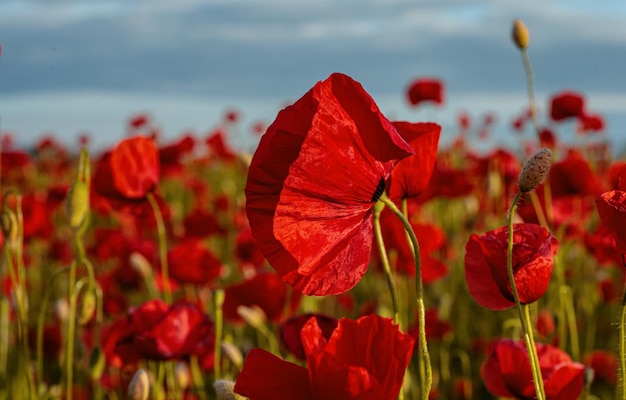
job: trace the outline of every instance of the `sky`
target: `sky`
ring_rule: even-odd
[[[565,89],[585,94],[587,110],[605,116],[608,137],[617,147],[626,145],[626,2],[619,0],[588,1],[570,0],[537,1],[399,0],[152,0],[64,1],[4,0],[0,5],[0,131],[11,132],[19,143],[31,143],[49,131],[66,143],[74,143],[80,132],[90,132],[94,146],[105,147],[125,136],[127,118],[139,112],[149,113],[169,141],[189,129],[201,137],[219,125],[226,110],[237,109],[243,118],[239,128],[229,139],[234,147],[251,149],[255,140],[247,128],[257,121],[271,122],[281,108],[299,98],[316,83],[334,72],[344,72],[361,83],[389,118],[416,121],[432,120],[443,125],[443,139],[454,136],[457,113],[467,111],[476,123],[488,112],[497,115],[492,143],[511,140],[510,121],[527,107],[526,79],[519,51],[511,41],[512,20],[521,18],[530,31],[529,55],[535,74],[535,91],[542,119],[545,123],[549,97]],[[445,106],[409,108],[404,95],[411,80],[422,77],[440,78],[445,84]],[[555,127],[561,136],[573,136],[575,126],[569,122]]]

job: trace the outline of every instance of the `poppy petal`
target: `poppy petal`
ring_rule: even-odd
[[[385,183],[397,161],[414,153],[390,122],[382,115],[374,102],[361,85],[345,75],[335,74],[318,84],[294,104],[281,111],[262,139],[251,163],[246,186],[247,212],[252,231],[269,263],[282,275],[284,281],[306,294],[323,295],[342,293],[355,286],[367,269],[372,241],[373,206],[384,188]]]

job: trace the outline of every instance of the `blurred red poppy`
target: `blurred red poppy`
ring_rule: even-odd
[[[278,322],[283,316],[283,312],[289,310],[294,311],[297,307],[301,297],[299,293],[295,292],[288,292],[287,287],[277,274],[271,273],[259,273],[250,279],[230,286],[225,289],[225,296],[223,306],[224,319],[234,323],[243,321],[237,312],[238,306],[251,306],[255,305],[261,308],[270,321]],[[285,311],[285,305],[289,302],[289,309]]]
[[[417,106],[423,102],[432,102],[438,105],[442,105],[444,96],[444,86],[442,81],[438,79],[423,78],[414,80],[409,86],[407,93],[409,104],[413,106]]]
[[[338,324],[338,320],[336,318],[324,315],[307,313],[309,314],[306,314],[295,316],[282,323],[280,327],[280,337],[282,345],[299,360],[305,360],[306,358],[301,338],[301,331],[306,322],[311,318],[315,318],[321,330],[325,340],[329,340],[331,336]]]
[[[618,382],[617,374],[619,369],[618,364],[618,359],[614,353],[604,350],[596,350],[587,354],[582,357],[582,362],[594,370],[594,382],[604,382],[612,386],[616,386]]]
[[[507,267],[508,227],[505,226],[481,235],[472,234],[466,246],[465,261],[465,272],[466,280],[470,293],[478,303],[484,307],[494,310],[501,310],[514,306],[515,302],[509,280]],[[513,234],[513,273],[521,304],[531,303],[541,298],[547,289],[552,271],[553,259],[557,252],[558,246],[557,239],[541,226],[533,224],[515,224]]]
[[[442,229],[432,224],[425,224],[411,223],[413,229],[420,245],[420,251],[422,275],[422,279],[425,284],[433,283],[447,275],[448,271],[447,265],[432,255],[434,252],[442,248],[445,244],[446,237]],[[391,210],[385,209],[381,214],[380,220],[381,224],[381,228],[385,245],[388,251],[395,250],[397,253],[395,268],[398,273],[411,276],[415,276],[415,267],[412,252],[408,242],[404,228],[400,220],[395,216]],[[377,247],[374,251],[375,258],[379,261],[380,258]]]
[[[200,208],[196,208],[196,209],[187,214],[183,221],[185,237],[204,238],[216,235],[221,235],[227,232],[225,228],[221,226],[215,214]]]
[[[265,264],[265,258],[262,253],[257,242],[253,236],[250,228],[246,227],[237,234],[235,246],[235,256],[242,264],[242,270],[251,267],[256,270],[261,269]]]
[[[596,201],[598,210],[602,223],[614,234],[616,242],[617,249],[622,255],[626,253],[626,191],[614,190],[602,194]]]
[[[550,170],[549,181],[551,188],[553,197],[558,197],[570,195],[585,196],[598,196],[602,191],[600,182],[592,170],[588,162],[583,155],[576,151],[570,151],[565,158],[553,164]]]
[[[491,345],[488,353],[488,357],[483,364],[480,371],[481,376],[489,392],[496,396],[529,400],[536,397],[528,355],[525,345],[522,341],[518,342],[508,339],[502,339]],[[578,398],[583,389],[585,373],[584,365],[572,361],[569,355],[563,351],[555,347],[537,342],[536,346],[541,370],[544,382],[544,387],[547,400],[569,400]]]
[[[230,147],[226,141],[225,134],[221,129],[217,129],[208,135],[205,142],[211,154],[216,158],[225,161],[230,161],[236,159],[237,155]]]
[[[602,116],[598,114],[592,114],[584,113],[579,120],[579,129],[583,132],[590,133],[594,133],[603,131],[605,125],[604,120]]]
[[[582,95],[578,93],[570,91],[564,91],[553,95],[550,101],[551,106],[550,109],[550,116],[553,121],[561,121],[570,118],[578,118],[584,116],[584,99]]]
[[[124,140],[118,144],[112,152],[104,154],[98,162],[93,179],[93,185],[96,193],[108,202],[113,202],[116,209],[118,204],[131,205],[140,205],[145,199],[147,194],[154,190],[159,180],[159,162],[157,148],[152,139],[140,136]]]
[[[246,357],[243,369],[236,381],[235,392],[248,397],[252,400],[279,400],[283,399],[320,400],[349,399],[370,400],[389,400],[396,399],[401,388],[405,372],[411,357],[414,341],[410,336],[399,331],[398,327],[390,319],[371,314],[354,321],[343,317],[327,342],[316,318],[309,319],[302,329],[301,337],[307,361],[307,369],[285,361],[261,349],[253,349]]]
[[[190,238],[185,240],[169,250],[167,256],[170,276],[180,283],[187,283],[201,285],[206,284],[219,276],[222,269],[222,264],[218,258],[205,247],[199,239]]]
[[[128,119],[128,125],[130,128],[137,129],[147,125],[149,122],[149,116],[146,114],[138,114]]]
[[[390,177],[388,191],[390,199],[397,200],[419,196],[423,190],[427,187],[433,171],[437,154],[438,143],[441,131],[441,127],[434,123],[426,123],[392,122],[398,132],[411,146],[415,150],[415,155],[407,157],[400,161],[393,170]]]
[[[211,350],[214,344],[214,327],[210,318],[191,303],[180,303],[169,306],[159,299],[149,301],[130,311],[127,317],[121,319],[104,329],[102,343],[103,350],[112,364],[116,366],[120,366],[133,363],[140,359],[153,360],[177,360],[193,355],[199,355]]]
[[[386,181],[397,161],[414,153],[390,122],[384,117],[372,99],[359,84],[346,75],[335,73],[326,80],[318,83],[296,103],[282,110],[262,138],[251,162],[246,186],[247,212],[252,231],[269,263],[280,273],[284,280],[298,290],[310,295],[326,295],[344,292],[356,285],[367,269],[372,241],[373,206],[384,190]]]

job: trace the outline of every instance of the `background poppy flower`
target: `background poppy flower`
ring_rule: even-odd
[[[466,280],[470,293],[481,306],[494,310],[501,310],[514,306],[515,302],[508,276],[507,264],[508,228],[505,226],[481,235],[472,234],[466,246],[465,261],[465,272]],[[558,249],[558,240],[541,226],[533,224],[514,224],[513,237],[513,273],[521,304],[531,303],[541,298],[547,289],[552,271],[553,258]]]
[[[524,399],[532,399],[536,397],[527,351],[523,341],[518,342],[508,339],[503,339],[491,345],[489,350],[488,357],[483,364],[480,371],[481,377],[490,393],[496,396]],[[567,400],[576,399],[582,391],[584,383],[585,369],[584,365],[572,361],[569,355],[563,351],[550,345],[538,343],[536,345],[539,362],[544,382],[544,387],[547,400]]]
[[[159,160],[158,151],[154,140],[141,136],[131,138],[121,141],[113,150],[110,157],[110,164],[114,186],[120,195],[130,199],[139,199],[144,197],[153,190],[159,180]]]
[[[626,191],[614,190],[602,194],[596,201],[598,210],[602,223],[614,234],[617,248],[618,251],[622,254],[626,254]]]
[[[405,158],[399,162],[393,170],[389,182],[388,196],[395,200],[419,196],[427,186],[433,171],[437,154],[438,144],[441,130],[441,126],[434,123],[426,123],[392,122],[398,132],[411,146],[415,150],[415,155]]]
[[[301,339],[301,331],[303,327],[309,319],[313,318],[317,319],[317,323],[320,328],[325,339],[328,340],[338,325],[338,321],[336,318],[324,315],[309,313],[292,317],[280,325],[280,337],[282,345],[292,354],[297,358],[304,361],[306,357]]]
[[[582,95],[576,92],[568,91],[564,91],[553,95],[550,101],[550,116],[553,121],[561,121],[573,117],[578,118],[584,116],[584,99]]]
[[[435,79],[424,78],[415,80],[408,86],[407,94],[409,105],[416,106],[423,102],[434,102],[435,104],[442,105],[444,96],[443,91],[443,84],[441,80]]]
[[[204,246],[200,240],[191,238],[182,242],[168,251],[167,257],[170,276],[181,283],[188,283],[201,285],[205,284],[218,277],[222,269],[222,264],[218,258]]]
[[[324,400],[330,399],[389,400],[396,399],[400,390],[405,372],[411,357],[414,340],[410,336],[399,331],[398,327],[390,319],[371,314],[355,321],[343,317],[327,342],[316,318],[309,319],[302,329],[301,336],[307,361],[307,368],[300,367],[282,360],[261,349],[253,349],[246,358],[243,369],[236,381],[235,392],[248,397],[252,400],[299,399]]]
[[[280,273],[284,280],[298,290],[310,295],[326,295],[344,292],[356,285],[367,269],[373,237],[373,207],[384,189],[386,181],[398,160],[414,153],[413,149],[405,142],[360,84],[343,74],[335,73],[326,80],[318,83],[296,103],[282,110],[262,138],[250,165],[246,187],[247,213],[252,231],[269,263]]]

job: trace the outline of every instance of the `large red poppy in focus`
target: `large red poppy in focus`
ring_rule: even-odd
[[[465,263],[465,274],[468,287],[471,294],[478,303],[484,307],[494,310],[501,310],[514,306],[515,302],[507,271],[508,227],[505,226],[481,235],[472,234],[466,246]],[[530,224],[515,224],[513,231],[513,255],[512,260],[514,277],[521,304],[527,304],[536,301],[544,294],[547,289],[552,271],[553,259],[557,252],[558,242],[556,238],[540,225]]]
[[[298,290],[310,295],[324,295],[342,293],[354,287],[367,270],[372,242],[373,206],[385,188],[385,183],[396,163],[414,152],[385,117],[361,85],[346,75],[335,73],[326,80],[318,83],[296,103],[282,110],[262,138],[250,165],[246,187],[247,213],[252,231],[269,263],[279,272],[284,280]]]
[[[483,380],[489,392],[496,396],[528,400],[536,398],[535,390],[527,351],[523,341],[518,342],[508,339],[503,339],[490,346],[488,357],[482,366],[480,372]],[[572,361],[569,355],[560,349],[549,345],[538,343],[536,345],[540,367],[544,383],[545,394],[548,400],[569,400],[578,398],[583,389],[585,373],[584,365]]]
[[[307,369],[285,361],[261,349],[254,349],[247,355],[242,371],[236,381],[235,392],[246,396],[251,400],[279,400],[283,399],[322,400],[389,400],[396,399],[400,390],[405,372],[411,357],[414,341],[410,336],[399,331],[398,327],[392,323],[391,319],[370,314],[355,321],[345,318],[341,319],[327,342],[316,318],[309,319],[302,329],[301,338],[307,361]]]

